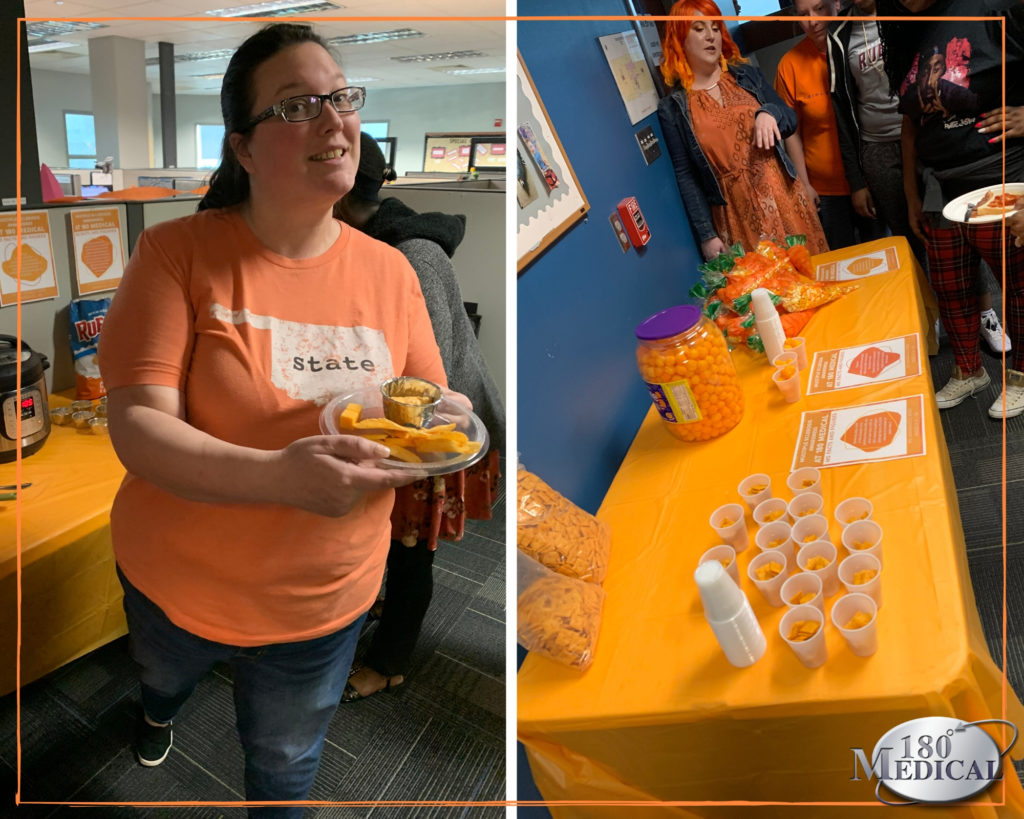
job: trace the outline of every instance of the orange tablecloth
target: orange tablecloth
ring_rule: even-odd
[[[41,450],[23,460],[21,481],[33,484],[23,491],[21,502],[22,610],[21,684],[26,684],[127,632],[121,601],[122,591],[115,574],[109,527],[110,505],[125,473],[107,437],[56,425]],[[16,625],[16,502],[0,501],[0,653],[0,696],[15,689]],[[0,464],[0,485],[15,483],[15,463]],[[69,401],[61,395],[51,395],[50,407],[66,405]]]
[[[874,782],[852,781],[854,746],[868,753],[887,730],[920,716],[952,716],[968,721],[1002,716],[1024,727],[1024,708],[1008,688],[1004,712],[1001,676],[986,648],[969,577],[955,489],[926,359],[921,374],[911,379],[802,398],[797,404],[784,404],[763,361],[740,349],[733,354],[747,398],[742,422],[724,437],[702,444],[684,444],[670,436],[653,410],[646,417],[597,514],[612,526],[613,541],[602,627],[593,666],[581,674],[534,655],[527,656],[518,676],[519,737],[525,743],[535,781],[547,800],[593,800],[854,802],[854,807],[665,807],[654,816],[873,816],[894,811],[926,814],[919,808],[886,808],[874,802]],[[840,534],[830,512],[844,496],[868,496],[884,532],[883,605],[878,618],[880,650],[871,658],[854,657],[832,625],[827,625],[828,662],[815,671],[803,667],[777,634],[783,610],[770,607],[746,578],[742,583],[768,639],[768,651],[757,664],[742,670],[728,664],[704,618],[693,575],[698,556],[717,541],[706,520],[714,507],[737,499],[737,483],[750,472],[769,472],[776,496],[791,497],[785,487],[802,411],[852,405],[916,394],[925,395],[925,457],[823,469],[822,488],[834,543]],[[810,351],[872,342],[928,327],[914,263],[904,239],[887,239],[815,257],[816,262],[847,258],[893,243],[899,248],[900,270],[860,280],[861,288],[816,313],[804,332]],[[1024,793],[1011,765],[1005,765],[1008,807],[940,808],[943,817],[1024,816]],[[595,808],[551,807],[555,817],[635,817],[637,807]],[[739,558],[741,575],[757,549],[753,543]],[[1000,785],[975,802],[1002,802]]]

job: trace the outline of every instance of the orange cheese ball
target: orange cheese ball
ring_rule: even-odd
[[[703,321],[695,327],[673,337],[655,342],[641,342],[637,348],[638,367],[643,380],[650,384],[676,384],[674,388],[665,389],[685,396],[686,390],[680,382],[685,382],[701,419],[680,423],[666,422],[666,426],[675,437],[688,442],[710,440],[732,429],[742,419],[744,406],[743,393],[724,336],[710,321]]]

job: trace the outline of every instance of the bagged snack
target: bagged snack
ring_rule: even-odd
[[[599,585],[588,583],[552,572],[519,550],[518,564],[517,639],[524,648],[581,671],[589,667],[592,662],[601,622],[601,614],[605,593]]]
[[[97,399],[107,394],[101,379],[97,354],[101,327],[110,305],[110,298],[71,300],[69,307],[69,320],[70,344],[75,366],[76,386],[76,399]]]
[[[521,465],[517,471],[518,494],[517,519],[517,540],[519,549],[553,571],[566,576],[597,583],[604,579],[608,564],[611,536],[610,527],[579,508]]]
[[[690,291],[690,296],[704,300],[703,312],[716,323],[732,344],[743,342],[756,352],[763,352],[763,344],[754,327],[754,318],[750,304],[752,290],[762,287],[770,291],[787,337],[798,336],[818,308],[856,289],[860,285],[817,282],[813,277],[813,269],[803,235],[787,237],[784,246],[763,238],[754,250],[746,252],[740,243],[699,267],[703,277]]]

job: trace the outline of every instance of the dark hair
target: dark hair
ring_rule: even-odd
[[[250,37],[235,51],[225,72],[220,95],[222,115],[225,128],[220,166],[211,174],[209,189],[199,204],[198,210],[229,207],[244,201],[249,197],[249,175],[238,161],[230,142],[232,133],[244,133],[252,117],[252,109],[254,102],[253,75],[257,67],[286,48],[305,43],[314,43],[329,51],[325,42],[307,25],[287,23],[274,23],[266,26]]]
[[[917,43],[919,36],[915,36],[915,28],[920,32],[920,25],[912,20],[879,20],[877,24],[880,40],[880,53],[889,82],[889,94],[896,97],[900,96],[900,85],[909,72],[917,55]],[[908,11],[896,0],[876,0],[876,15],[880,17],[887,16],[908,16]]]
[[[377,140],[363,131],[360,135],[360,159],[353,187],[346,196],[350,199],[365,204],[373,204],[379,202],[378,193],[384,182],[396,180],[398,174],[388,165]]]

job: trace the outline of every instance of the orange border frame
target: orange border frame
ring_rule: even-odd
[[[882,802],[725,802],[541,801],[449,802],[445,801],[341,802],[39,802],[22,802],[22,649],[22,494],[18,490],[15,502],[15,574],[17,610],[15,674],[14,678],[16,761],[14,805],[65,805],[73,807],[123,806],[128,807],[261,807],[271,805],[295,805],[311,807],[571,807],[575,806],[668,807],[793,806],[886,808]],[[51,20],[107,20],[150,19],[184,21],[188,23],[210,23],[206,17],[98,17],[26,17],[16,17],[17,63],[15,101],[15,210],[17,225],[17,271],[22,267],[22,48],[22,24]],[[467,16],[450,17],[428,16],[351,16],[344,19],[358,22],[407,21],[414,23],[450,23],[454,21],[474,21],[478,23],[564,21],[646,21],[669,20],[668,15],[554,16]],[[1005,419],[1002,426],[1002,719],[1007,720],[1007,428]],[[1002,39],[1002,108],[1007,106],[1007,22],[1001,17],[954,17],[963,21],[999,20]],[[22,419],[19,414],[14,422],[17,443],[13,482],[22,484]],[[15,324],[18,352],[22,338],[22,280],[18,274]],[[780,23],[784,17],[759,15],[749,16],[723,15],[720,19],[733,21],[764,20]],[[966,802],[953,804],[983,807],[1005,807],[1007,799],[1005,780],[1001,780],[1002,802]],[[1004,253],[1001,272],[1002,299],[1001,310],[1006,310],[1007,259]],[[1007,152],[1006,140],[1002,140],[1002,183],[1006,184]],[[951,17],[922,16],[882,17],[886,19],[945,20]],[[273,23],[281,20],[277,17],[246,17],[246,21]],[[1006,395],[1006,354],[1002,353],[1002,389]],[[326,17],[288,17],[315,25]],[[22,390],[22,375],[19,368],[15,378],[15,390]],[[1002,742],[1006,743],[1006,725],[1001,727]],[[810,19],[836,19],[814,16]],[[1006,231],[1005,216],[1001,227]]]

